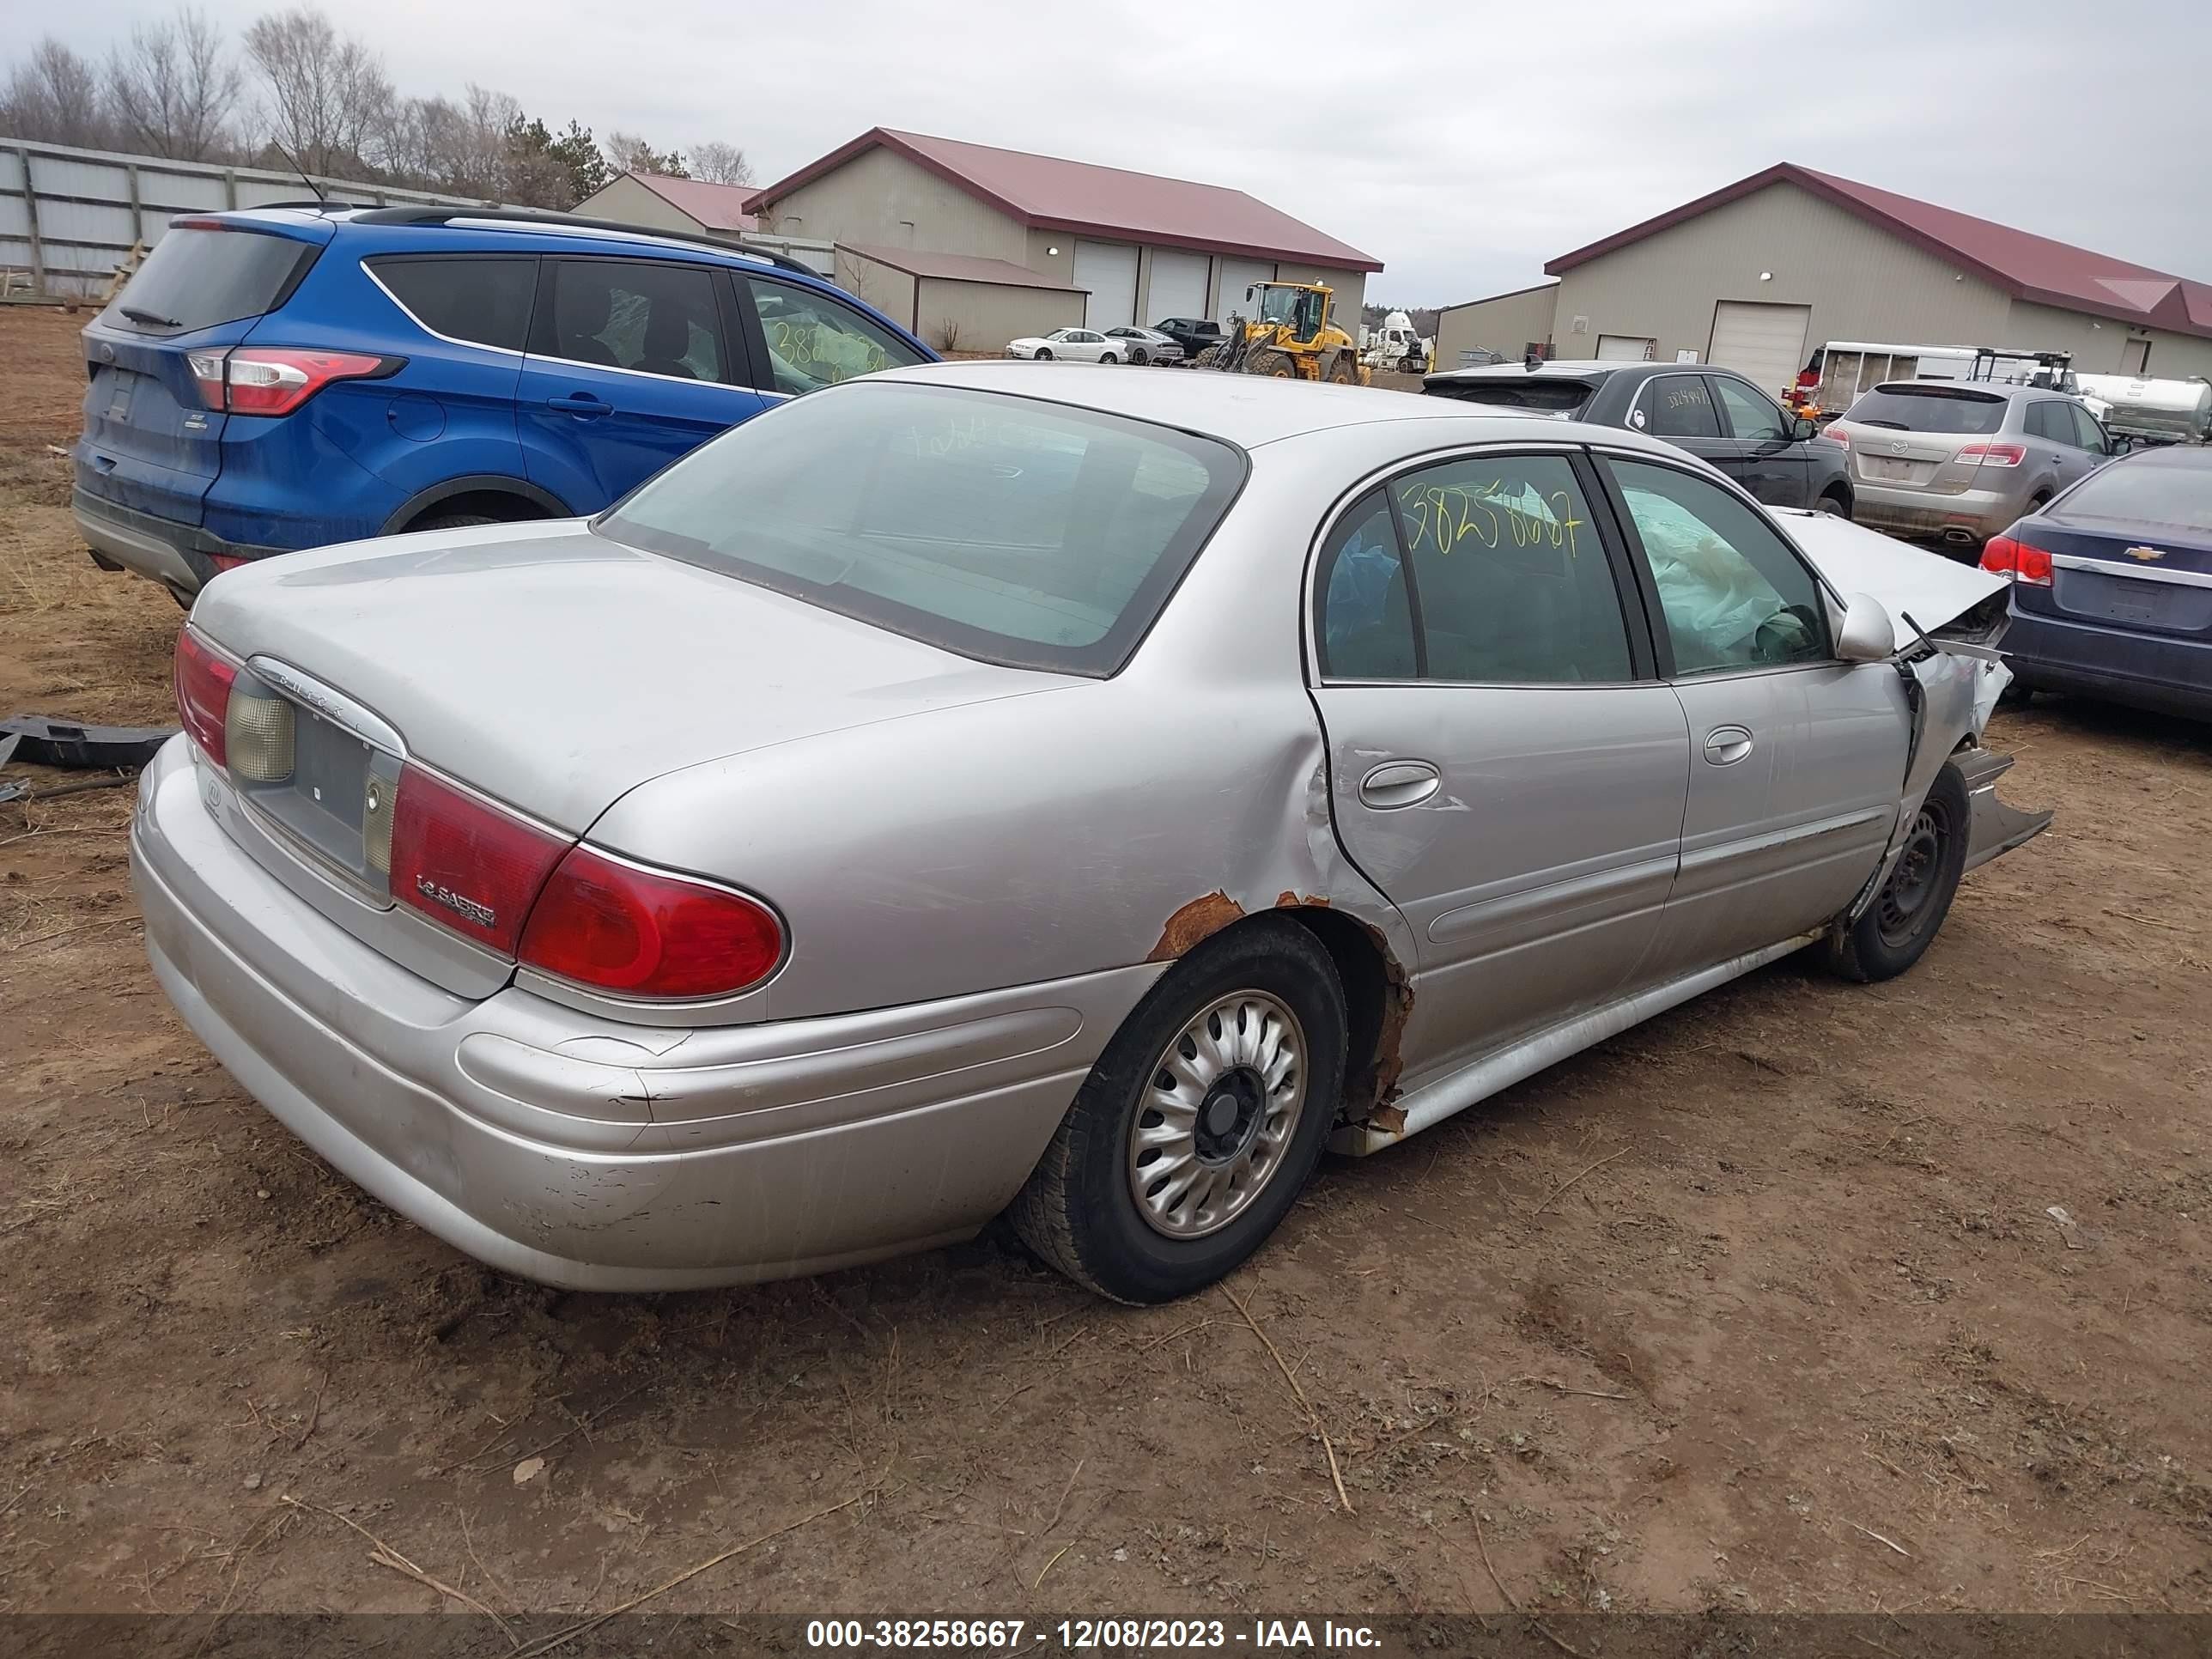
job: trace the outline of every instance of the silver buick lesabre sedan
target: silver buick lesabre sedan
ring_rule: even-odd
[[[1701,461],[1642,435],[1352,387],[974,362],[878,374],[801,398],[694,453],[596,520],[446,530],[285,557],[217,577],[179,640],[175,680],[185,728],[144,776],[132,848],[154,972],[185,1019],[243,1085],[326,1160],[422,1225],[493,1266],[565,1287],[659,1290],[814,1272],[968,1237],[1002,1212],[1043,1258],[1107,1296],[1149,1303],[1224,1275],[1279,1224],[1322,1152],[1381,1150],[1583,1047],[1805,945],[1862,981],[1902,972],[1929,946],[1964,872],[2044,826],[1999,802],[1981,727],[2002,685],[2002,582],[1831,519],[1768,512]]]

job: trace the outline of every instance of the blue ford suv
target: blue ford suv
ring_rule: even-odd
[[[598,512],[672,459],[779,400],[865,372],[935,359],[916,337],[796,263],[732,246],[553,215],[479,210],[336,208],[310,204],[179,217],[125,289],[82,332],[88,373],[73,513],[98,562],[160,580],[184,604],[221,568],[272,554],[404,531]]]

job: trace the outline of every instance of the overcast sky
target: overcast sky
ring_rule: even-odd
[[[2212,61],[2212,4],[2203,0],[2128,0],[2126,4],[1765,0],[1764,4],[1470,0],[1273,0],[1182,6],[1069,0],[380,0],[329,11],[378,49],[402,94],[459,93],[470,80],[512,93],[550,123],[637,130],[664,148],[720,137],[742,145],[769,182],[877,124],[1237,186],[1366,251],[1387,265],[1368,297],[1404,304],[1451,302],[1539,281],[1544,260],[1780,160],[1791,160],[2184,275],[2212,281],[2212,146],[2208,146],[2204,76]],[[40,23],[95,52],[169,0],[109,0],[94,11],[0,0],[0,65]],[[270,6],[260,0],[205,0],[232,36]]]

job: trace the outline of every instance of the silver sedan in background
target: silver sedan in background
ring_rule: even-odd
[[[1898,536],[1934,541],[1971,553],[2025,514],[2034,512],[2118,453],[2118,447],[2078,398],[2059,392],[1990,382],[1903,381],[1873,386],[1825,430],[1825,435],[1845,443],[1856,521]]]
[[[1125,343],[1130,363],[1138,365],[1181,362],[1186,356],[1183,348],[1171,337],[1157,330],[1129,325],[1121,325],[1104,330],[1108,337]]]
[[[1577,1049],[1805,945],[1858,980],[1900,973],[1929,945],[1963,872],[2043,827],[1998,802],[1980,727],[2006,674],[1988,646],[2005,612],[2002,581],[1825,517],[1768,513],[1703,462],[1643,435],[1339,387],[968,363],[867,377],[791,401],[683,459],[598,520],[452,529],[311,552],[216,577],[177,648],[183,733],[145,774],[131,848],[154,972],[187,1022],[245,1086],[326,1160],[422,1225],[497,1267],[569,1287],[667,1289],[811,1272],[966,1237],[1005,1210],[1039,1255],[1107,1296],[1142,1303],[1186,1294],[1226,1274],[1277,1226],[1323,1152],[1384,1149]]]

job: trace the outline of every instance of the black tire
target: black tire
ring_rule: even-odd
[[[1103,354],[1098,361],[1102,365],[1110,365],[1118,363],[1121,359],[1114,353],[1109,351]]]
[[[447,514],[436,514],[418,520],[409,526],[410,532],[416,532],[462,528],[498,523],[505,521],[493,516],[481,514],[457,513]]]
[[[1144,366],[1148,362],[1148,355],[1145,348],[1138,347],[1133,349],[1131,355],[1130,361],[1133,365]]]
[[[1329,957],[1308,931],[1285,918],[1261,917],[1216,935],[1192,951],[1153,987],[1111,1039],[1007,1214],[1018,1235],[1046,1263],[1100,1295],[1136,1305],[1168,1301],[1200,1291],[1235,1270],[1274,1231],[1309,1179],[1331,1127],[1342,1093],[1346,1024],[1343,992]],[[1294,1015],[1305,1043],[1305,1097],[1285,1148],[1244,1208],[1214,1231],[1182,1239],[1159,1231],[1141,1215],[1130,1179],[1129,1144],[1146,1107],[1148,1088],[1170,1044],[1215,1001],[1245,990],[1274,998]]]
[[[1048,349],[1040,348],[1035,354],[1035,361],[1048,361],[1052,360],[1053,355]]]
[[[1289,353],[1273,348],[1266,348],[1251,353],[1243,367],[1247,374],[1270,378],[1297,379],[1298,374],[1295,362]]]
[[[1856,923],[1829,939],[1828,965],[1841,976],[1860,982],[1879,982],[1905,972],[1926,952],[1947,916],[1963,873],[1969,832],[1970,805],[1962,773],[1948,761],[1939,772],[1918,811],[1905,850],[1881,890]]]
[[[1852,517],[1851,507],[1848,500],[1839,493],[1830,490],[1820,496],[1815,505],[1817,511],[1850,521]]]

